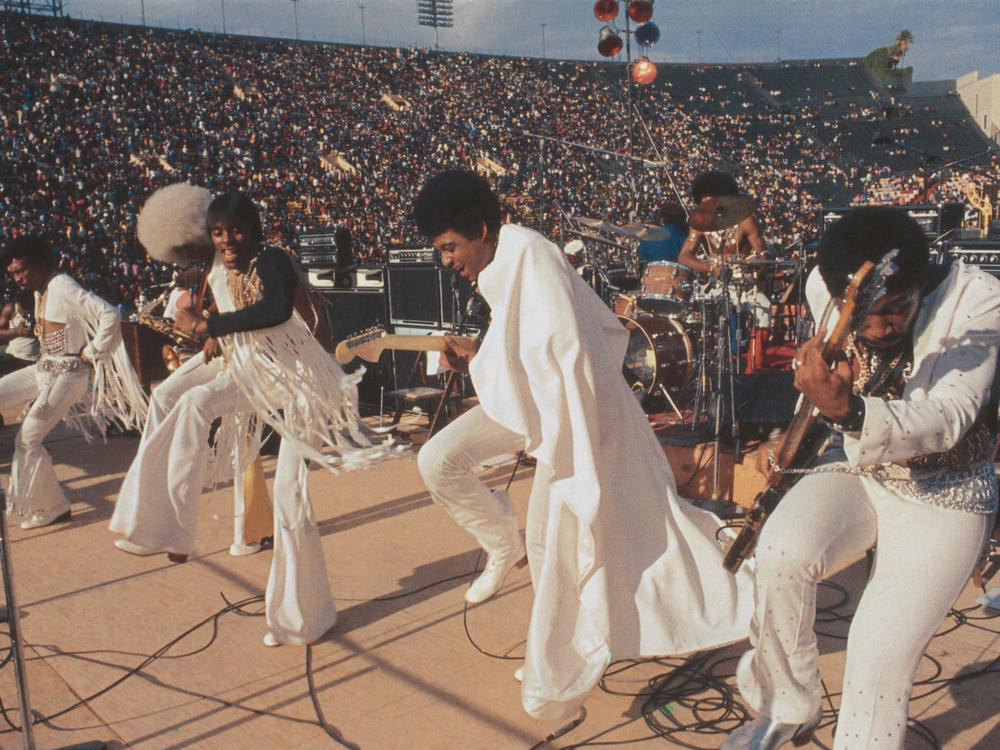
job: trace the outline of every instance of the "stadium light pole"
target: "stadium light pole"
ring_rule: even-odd
[[[541,31],[542,53],[542,58],[545,60],[546,56],[545,33],[546,23],[540,23]]]
[[[142,27],[146,27],[146,21],[144,9],[144,0],[140,0],[141,18]]]
[[[222,33],[226,35],[226,28],[225,9],[224,0],[220,0],[222,21]]]
[[[366,46],[365,14],[365,10],[366,6],[363,4],[359,4],[358,8],[359,7],[361,15],[362,44],[362,46]]]
[[[435,36],[435,49],[439,49],[438,34],[438,28],[451,28],[453,24],[453,0],[417,0],[418,20],[418,25],[433,27]]]
[[[299,29],[297,15],[297,4],[298,0],[292,0],[293,5],[293,9],[295,29],[295,36],[296,40],[299,40]]]

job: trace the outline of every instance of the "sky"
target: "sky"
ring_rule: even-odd
[[[1000,0],[688,0],[680,1],[655,0],[653,20],[661,29],[661,40],[648,51],[653,62],[704,63],[766,62],[837,57],[862,57],[875,48],[891,44],[899,30],[909,29],[915,38],[903,64],[913,66],[916,81],[953,79],[977,69],[981,77],[1000,72]],[[64,0],[64,12],[73,17],[137,24],[156,26],[220,31],[231,33],[296,38],[296,15],[299,39],[385,46],[434,46],[434,29],[417,25],[417,0]],[[601,23],[594,18],[592,0],[453,0],[454,27],[437,31],[442,50],[586,60],[602,59],[595,50]]]

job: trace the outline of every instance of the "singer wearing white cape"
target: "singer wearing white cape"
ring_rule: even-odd
[[[492,322],[469,369],[483,411],[494,427],[476,427],[519,435],[522,447],[538,461],[527,516],[527,551],[535,594],[529,627],[522,691],[524,709],[537,718],[560,719],[575,713],[613,658],[684,653],[739,640],[747,635],[753,605],[752,576],[745,568],[735,577],[723,568],[723,551],[715,537],[719,520],[680,499],[666,457],[621,372],[628,335],[615,316],[571,268],[558,248],[533,230],[505,224],[493,238],[484,219],[481,236],[472,240],[487,252],[495,240],[495,251],[478,274],[479,291],[492,308]],[[474,261],[460,263],[438,240],[446,236],[422,221],[417,197],[417,222],[442,252],[442,261],[475,279]]]

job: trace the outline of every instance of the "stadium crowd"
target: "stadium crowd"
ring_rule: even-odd
[[[360,261],[379,262],[388,246],[419,241],[405,208],[428,173],[455,166],[484,167],[508,202],[550,236],[557,237],[562,214],[596,216],[614,222],[649,221],[675,185],[685,201],[692,176],[707,168],[727,168],[757,201],[764,235],[777,248],[815,237],[818,206],[894,196],[880,187],[893,175],[893,151],[871,147],[872,135],[885,126],[896,136],[968,138],[969,122],[909,108],[854,61],[772,66],[663,66],[657,83],[631,91],[639,118],[629,125],[621,65],[266,40],[3,14],[0,74],[0,164],[5,186],[0,199],[5,234],[40,232],[51,238],[75,276],[115,304],[131,310],[143,288],[169,282],[171,270],[146,259],[135,237],[135,216],[146,195],[164,184],[185,179],[214,191],[245,190],[262,206],[269,240],[295,249],[299,232],[317,226],[347,226]],[[539,180],[539,140],[537,134],[620,153],[633,152],[665,166],[629,169],[628,161],[546,141],[543,184]],[[953,174],[942,194],[959,195],[964,175]]]

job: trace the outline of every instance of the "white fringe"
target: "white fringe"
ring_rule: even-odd
[[[122,339],[119,326],[109,355],[92,364],[93,370],[91,385],[83,400],[72,406],[63,420],[68,426],[79,431],[87,442],[93,442],[93,432],[88,429],[86,417],[90,417],[102,437],[106,437],[107,426],[111,423],[116,423],[124,430],[142,430],[146,420],[148,409],[148,398],[132,365]],[[88,319],[84,321],[89,339],[93,339],[97,332],[96,321]],[[31,407],[29,403],[24,411]]]
[[[315,339],[296,311],[289,320],[274,327],[224,336],[220,340],[229,367],[234,368],[235,380],[260,416],[305,456],[333,472],[366,468],[388,457],[402,453],[402,447],[393,445],[391,439],[375,443],[364,434],[357,407],[357,389],[363,370],[348,376]]]

